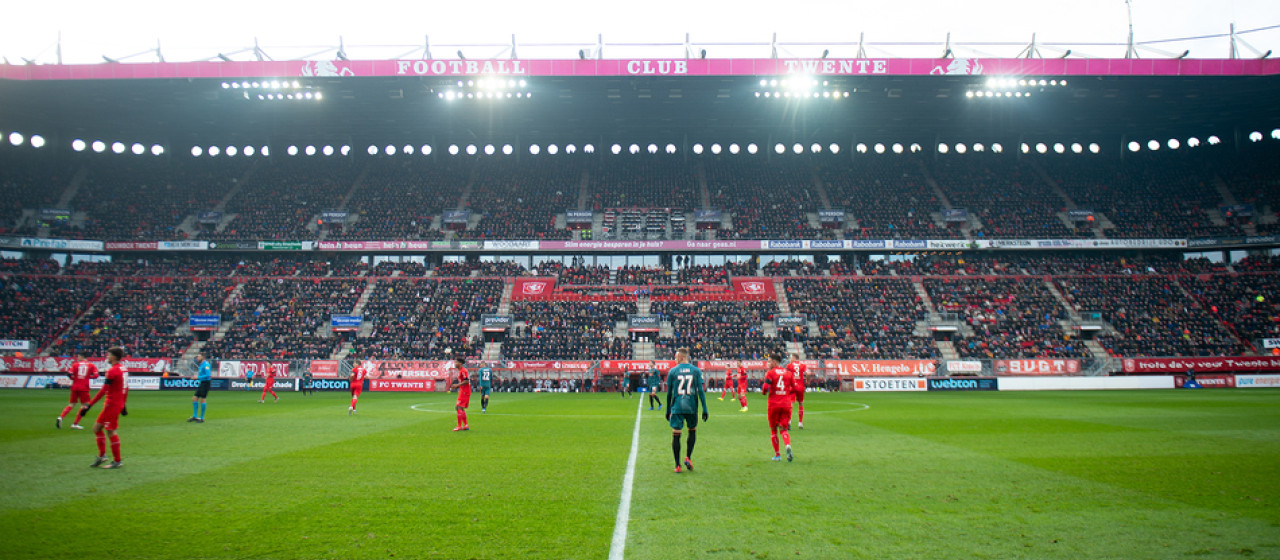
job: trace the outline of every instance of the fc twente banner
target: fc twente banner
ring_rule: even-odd
[[[1181,374],[1193,369],[1196,374],[1215,372],[1280,372],[1280,357],[1195,357],[1190,358],[1128,358],[1122,360],[1122,369],[1125,373],[1152,374]]]
[[[758,297],[762,299],[775,299],[776,295],[772,278],[752,277],[734,277],[731,279],[734,292],[739,295],[753,297]]]
[[[512,294],[512,300],[517,300],[544,299],[550,296],[556,285],[557,279],[554,277],[534,277],[532,278],[517,278],[514,283]]]
[[[75,360],[69,357],[39,357],[33,358],[1,357],[0,362],[0,371],[18,373],[42,373],[63,372],[68,371]],[[172,361],[167,359],[127,358],[123,361],[124,368],[131,373],[154,373],[158,374],[171,371]],[[99,370],[104,372],[110,367],[105,358],[88,358]]]
[[[618,373],[624,371],[647,371],[651,366],[651,362],[646,360],[604,360],[600,362],[600,371],[603,373]],[[652,366],[664,372],[678,364],[673,360],[654,360]]]

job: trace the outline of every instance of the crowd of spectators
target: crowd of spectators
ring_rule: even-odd
[[[827,163],[818,169],[832,207],[846,209],[851,230],[844,233],[846,238],[867,239],[955,239],[962,237],[958,229],[939,226],[930,215],[942,209],[943,205],[925,179],[918,161],[911,157],[861,158],[855,163]],[[851,228],[856,219],[857,229]]]
[[[552,261],[545,261],[537,264],[535,268],[537,276],[558,276],[558,283],[564,285],[604,285],[610,283],[611,269],[605,265],[589,265],[565,266],[562,262]]]
[[[481,338],[469,336],[471,324],[480,321],[482,315],[496,313],[501,299],[504,281],[491,279],[434,280],[430,279],[384,280],[376,285],[363,311],[366,322],[371,323],[371,332],[367,338],[357,338],[353,345],[358,355],[372,359],[444,359],[452,357],[478,358],[483,350]]]
[[[248,162],[186,159],[174,160],[130,159],[99,163],[87,168],[91,171],[80,185],[70,205],[75,210],[85,212],[84,223],[76,235],[96,240],[180,240],[188,236],[177,228],[189,216],[215,208],[232,189],[248,167]]]
[[[726,266],[700,265],[685,265],[677,271],[675,284],[727,284],[729,272]]]
[[[1280,298],[1275,287],[1280,284],[1273,274],[1230,274],[1212,276],[1205,278],[1185,278],[1179,279],[1190,293],[1199,299],[1215,318],[1234,329],[1234,334],[1252,344],[1259,339],[1280,338]],[[1265,352],[1265,348],[1253,348]]]
[[[1131,277],[1073,277],[1056,279],[1059,289],[1077,310],[1083,312],[1099,312],[1115,331],[1097,336],[1098,340],[1107,351],[1116,356],[1197,356],[1240,355],[1245,349],[1239,340],[1197,302],[1184,294],[1176,279],[1158,276],[1135,276]]]
[[[349,314],[367,285],[362,280],[289,280],[277,278],[250,280],[228,298],[221,312],[223,322],[232,321],[232,325],[221,339],[211,340],[203,349],[205,355],[213,359],[261,358],[282,359],[328,359],[340,345],[340,340],[321,330],[332,314]]]
[[[763,359],[768,351],[780,349],[783,343],[775,337],[764,337],[762,322],[772,321],[778,312],[776,300],[746,302],[712,301],[687,302],[677,301],[657,301],[652,304],[650,314],[661,316],[662,321],[671,323],[674,336],[658,338],[655,348],[658,358],[669,359],[677,348],[688,346],[696,355],[726,359]]]
[[[973,336],[954,341],[957,352],[964,358],[1001,359],[1020,358],[1066,358],[1089,357],[1089,351],[1082,341],[1065,331],[1059,321],[1069,319],[1069,313],[1039,278],[987,278],[978,279],[926,279],[922,282],[938,312],[957,313],[973,330]]]
[[[820,204],[808,162],[767,162],[739,159],[720,159],[706,165],[706,181],[712,207],[732,213],[733,230],[717,234],[722,238],[745,239],[834,239],[837,235],[836,230],[813,227],[808,213],[815,212]]]
[[[577,208],[582,172],[581,167],[554,159],[535,158],[531,161],[518,162],[508,159],[479,160],[474,181],[466,201],[467,209],[482,216],[475,229],[458,232],[460,239],[500,239],[545,240],[571,239],[573,231],[556,227],[557,216],[568,210]]]
[[[700,195],[696,171],[691,164],[663,160],[660,164],[657,160],[629,159],[624,162],[618,157],[601,163],[590,170],[590,183],[589,192],[591,209],[598,213],[610,208],[658,208],[691,209]]]
[[[791,278],[783,282],[792,312],[802,314],[818,326],[818,336],[804,336],[798,341],[804,344],[807,357],[829,359],[873,359],[932,358],[938,356],[931,338],[914,336],[915,324],[927,314],[926,306],[907,279],[833,279]]]
[[[56,261],[51,259],[33,258],[12,259],[6,258],[0,258],[0,274],[46,275],[58,275],[62,270],[61,265]]]
[[[347,205],[349,219],[342,229],[328,233],[325,240],[442,240],[444,236],[439,228],[431,229],[434,219],[444,211],[456,209],[471,172],[471,167],[462,162],[450,160],[441,161],[411,158],[384,159],[369,167]]]
[[[434,270],[434,275],[438,277],[465,277],[474,275],[483,276],[519,276],[527,274],[528,270],[520,264],[510,261],[485,262],[473,261],[460,262],[454,261],[438,264]]]
[[[638,313],[635,301],[611,302],[549,302],[515,301],[511,305],[513,320],[516,325],[502,345],[503,358],[516,360],[529,359],[630,359],[632,354],[630,342],[626,337],[614,337],[616,323],[627,320],[628,315]]]
[[[636,265],[630,266],[621,266],[617,268],[616,277],[616,284],[621,285],[653,285],[670,284],[670,271],[665,267],[660,266],[648,267]]]
[[[0,339],[29,341],[37,348],[43,347],[72,324],[81,313],[109,286],[99,279],[52,277],[19,276],[0,276]]]
[[[319,234],[307,228],[322,211],[340,208],[344,197],[351,189],[360,167],[346,158],[322,160],[312,158],[300,159],[276,161],[255,171],[237,193],[229,199],[224,212],[236,215],[221,232],[203,231],[198,234],[198,238],[213,240],[303,240],[316,239]]]
[[[74,168],[69,167],[51,156],[39,155],[24,156],[22,157],[9,157],[0,162],[0,198],[6,202],[0,206],[0,233],[12,233],[17,231],[17,223],[26,210],[32,210],[38,219],[41,208],[53,208],[60,196],[70,183]],[[30,227],[24,227],[23,231],[36,232],[35,222],[28,222]]]
[[[954,207],[967,209],[970,215],[981,220],[982,228],[974,232],[974,237],[985,238],[1053,239],[1076,238],[1094,238],[1093,231],[1088,227],[1068,228],[1056,213],[1065,211],[1066,201],[1041,180],[1027,162],[992,154],[987,157],[959,157],[942,159],[933,165],[933,174],[938,185]]]
[[[812,261],[795,259],[790,259],[783,261],[772,261],[764,265],[763,271],[766,276],[806,276],[819,274],[824,270]]]
[[[125,348],[129,355],[162,358],[177,358],[193,341],[191,334],[179,332],[193,313],[220,313],[223,302],[234,287],[230,279],[165,280],[131,279],[122,281],[108,291],[74,327],[62,335],[50,348],[50,352],[57,355],[71,356],[82,352],[90,356],[105,356],[108,348],[118,346]]]

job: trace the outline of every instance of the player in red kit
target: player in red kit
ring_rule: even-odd
[[[349,382],[352,397],[349,409],[349,416],[357,413],[356,407],[358,399],[361,393],[364,380],[367,378],[369,371],[365,364],[359,362],[358,358],[354,358],[355,364],[351,371]]]
[[[803,404],[805,395],[806,387],[805,383],[807,371],[807,366],[799,361],[799,357],[797,353],[791,353],[787,367],[793,375],[795,383],[793,388],[794,400],[798,408],[798,429],[804,429],[803,423],[804,411]]]
[[[465,409],[469,406],[469,401],[471,393],[471,389],[468,372],[465,368],[465,359],[460,357],[455,359],[455,364],[457,368],[458,372],[455,382],[451,385],[450,389],[458,389],[458,396],[456,404],[457,418],[457,426],[452,431],[465,431],[469,430],[466,413]]]
[[[264,388],[259,402],[264,403],[268,392],[273,396],[274,400],[273,402],[278,402],[279,398],[273,389],[276,376],[274,367],[271,366],[271,364],[267,364],[266,369],[263,374],[264,378]]]
[[[79,353],[76,360],[66,372],[72,380],[69,403],[57,418],[55,425],[59,430],[62,426],[62,422],[65,417],[77,404],[81,404],[71,427],[75,429],[83,429],[79,422],[87,409],[86,403],[90,401],[90,391],[89,380],[99,378],[99,373],[96,367],[87,360],[84,353]]]
[[[741,405],[740,412],[747,412],[748,410],[747,402],[748,380],[747,372],[739,361],[738,374],[738,383],[737,390],[739,401]]]
[[[117,433],[119,416],[127,416],[128,374],[121,364],[124,354],[123,348],[113,347],[108,350],[107,360],[111,367],[106,371],[104,384],[87,406],[91,407],[105,396],[106,402],[102,411],[97,418],[93,429],[98,450],[98,457],[91,466],[107,469],[116,469],[121,467],[120,441]],[[109,439],[113,461],[108,464],[106,456],[106,447]]]
[[[733,392],[733,375],[732,362],[726,368],[725,377],[722,395],[718,400],[722,401]]]
[[[791,449],[789,432],[792,409],[794,377],[790,371],[779,366],[782,356],[778,354],[771,354],[768,361],[770,368],[766,375],[761,391],[768,396],[768,416],[772,437],[772,445],[775,452],[774,461],[781,461],[779,450],[779,431],[783,442],[788,462],[793,461],[793,454]]]

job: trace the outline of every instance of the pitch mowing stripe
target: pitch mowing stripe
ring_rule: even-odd
[[[637,399],[637,410],[632,443],[624,476],[621,496],[614,529],[609,556],[609,560],[620,560],[624,559],[624,553],[634,477],[635,466],[637,458],[642,414],[643,399]]]

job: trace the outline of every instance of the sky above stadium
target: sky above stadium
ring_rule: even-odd
[[[285,2],[229,0],[214,3],[143,0],[119,3],[82,1],[11,2],[0,21],[0,54],[16,65],[29,58],[39,63],[55,63],[59,31],[63,63],[101,63],[104,55],[129,62],[154,62],[157,40],[167,61],[205,60],[224,53],[237,60],[250,60],[255,36],[266,54],[277,60],[334,58],[341,35],[349,59],[420,58],[428,35],[433,58],[456,58],[459,49],[470,58],[505,58],[514,33],[519,59],[572,58],[603,34],[605,58],[683,58],[685,33],[690,33],[695,53],[705,48],[711,58],[768,57],[771,34],[778,33],[779,57],[816,57],[829,48],[833,57],[855,57],[860,33],[865,32],[869,57],[937,57],[948,31],[957,57],[1016,57],[1035,32],[1044,57],[1060,56],[1065,47],[1087,57],[1122,57],[1128,30],[1124,0],[1078,0],[1051,2],[1036,0],[899,0],[885,1],[792,0],[786,3],[654,0],[642,3],[568,1],[364,2]],[[1225,34],[1233,21],[1239,31],[1280,25],[1280,0],[1134,0],[1132,5],[1136,42]],[[1139,54],[1144,58],[1160,58],[1189,49],[1195,58],[1226,58],[1230,42],[1224,37],[1149,44]],[[1280,57],[1279,27],[1241,36],[1259,51],[1275,49]],[[1257,56],[1244,48],[1241,57]]]

